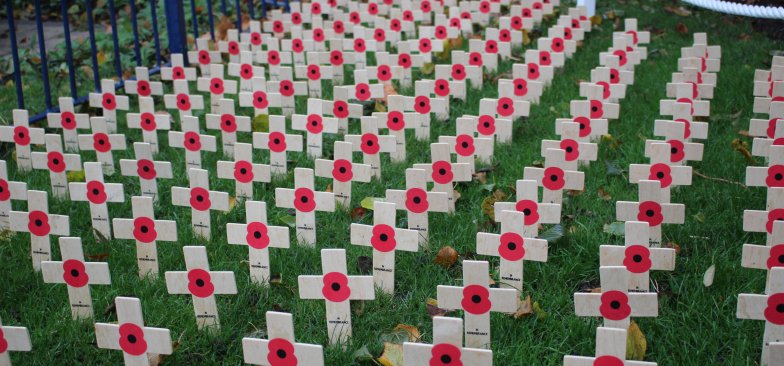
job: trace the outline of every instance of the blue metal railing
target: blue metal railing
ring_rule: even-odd
[[[129,0],[129,4],[133,37],[133,51],[135,66],[144,66],[146,60],[143,59],[142,42],[139,30],[137,4],[149,3],[152,36],[155,53],[155,62],[150,69],[150,75],[159,73],[161,67],[165,65],[158,26],[159,22],[157,4],[163,1],[166,25],[166,37],[169,53],[182,53],[187,64],[187,39],[184,0]],[[49,60],[46,50],[41,0],[34,0],[35,16],[40,61],[41,81],[43,87],[45,111],[31,111],[30,122],[35,122],[46,118],[47,113],[59,112],[59,106],[52,104],[52,94],[49,76]],[[74,105],[85,103],[89,99],[87,95],[79,95],[74,55],[68,14],[69,0],[60,0],[63,32],[65,39],[65,61],[67,65],[70,96],[74,99]],[[9,0],[6,4],[6,9],[14,72],[13,78],[16,91],[17,108],[25,109],[25,100],[13,7],[14,2]],[[84,3],[86,13],[92,69],[93,89],[100,92],[101,77],[96,38],[93,0],[76,0],[77,3]],[[113,63],[117,89],[124,88],[123,67],[115,0],[109,0],[106,9],[112,29]],[[213,0],[190,0],[190,13],[194,39],[200,37],[197,10],[197,3],[206,2],[207,17],[210,37],[215,40],[215,29]],[[286,12],[289,8],[289,1],[281,2],[274,0],[247,0],[247,15],[255,21],[255,8],[257,4],[261,5],[262,18],[266,17],[266,7],[283,7]],[[224,16],[235,16],[237,28],[242,28],[242,0],[234,0],[233,14],[229,14],[226,0],[220,0],[220,10]]]

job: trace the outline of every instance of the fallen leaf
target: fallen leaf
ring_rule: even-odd
[[[523,29],[522,31],[523,35],[523,45],[528,45],[532,42],[531,38],[527,29]]]
[[[270,284],[273,285],[278,285],[282,284],[282,274],[280,273],[276,273],[278,274],[271,274],[269,281]]]
[[[502,201],[507,197],[506,193],[497,189],[493,194],[483,199],[481,206],[482,212],[493,220],[495,220],[494,213],[494,206],[495,202]]]
[[[554,225],[548,230],[537,237],[539,239],[547,240],[549,244],[550,243],[554,242],[563,237],[563,227],[559,224]]]
[[[367,345],[363,345],[362,347],[358,349],[352,354],[352,358],[355,360],[360,361],[368,361],[373,360],[374,357],[372,355],[369,351],[367,347]]]
[[[93,254],[85,255],[86,258],[91,260],[98,261],[104,261],[111,256],[110,255],[109,253],[99,253],[97,254]]]
[[[325,188],[325,192],[331,192],[329,193],[333,192],[333,188],[332,183],[329,183],[326,189]]]
[[[602,23],[603,19],[601,15],[597,14],[591,17],[590,16],[591,25],[594,26],[600,26]]]
[[[356,207],[351,211],[350,215],[351,219],[355,221],[360,219],[366,215],[367,211],[365,208],[361,207]]]
[[[533,313],[534,313],[539,320],[546,318],[548,314],[543,310],[540,304],[537,301],[533,303],[532,308]]]
[[[716,267],[715,269],[715,264],[712,264],[706,271],[704,274],[703,279],[703,283],[705,287],[709,287],[713,284],[715,275]]]
[[[71,171],[67,173],[67,181],[70,182],[81,182],[85,180],[85,174],[84,170],[79,170],[81,171]]]
[[[403,349],[402,344],[391,343],[386,341],[384,344],[384,350],[381,356],[377,360],[381,365],[386,366],[403,366]]]
[[[387,109],[386,105],[384,101],[376,100],[374,104],[373,109],[374,112],[383,113],[387,111]]]
[[[754,163],[754,158],[749,150],[749,146],[748,142],[735,138],[731,143],[732,148],[742,154],[746,159],[748,163]]]
[[[647,340],[636,321],[632,320],[629,326],[627,334],[626,359],[629,360],[643,360],[647,349]]]
[[[533,311],[531,301],[530,295],[527,295],[525,300],[517,299],[517,309],[513,316],[516,319],[520,319],[527,316],[531,315]]]
[[[486,184],[487,182],[487,173],[485,172],[475,172],[477,173],[473,173],[473,178],[477,180],[478,182],[482,184]]]
[[[296,227],[296,220],[295,216],[286,214],[283,214],[277,218],[277,221],[282,224],[286,225],[292,228]]]
[[[236,205],[236,201],[237,201],[235,196],[231,196],[230,194],[229,199],[229,211],[223,214],[227,214],[232,210],[233,210]]]
[[[696,219],[694,220],[700,223],[704,223],[705,221],[705,216],[703,212],[699,212],[699,213],[692,215],[692,218]]]
[[[676,26],[676,31],[679,33],[683,35],[685,35],[689,34],[689,30],[687,26],[682,22],[679,22]]]
[[[269,115],[265,114],[259,114],[253,118],[252,125],[252,132],[269,132]]]
[[[737,134],[741,136],[752,138],[753,136],[748,132],[750,131],[744,130],[739,130]]]
[[[438,252],[434,261],[436,264],[440,265],[445,268],[448,268],[452,266],[456,263],[458,256],[458,252],[450,246],[443,246]]]
[[[607,171],[606,175],[611,176],[617,176],[622,175],[624,171],[614,162],[608,161],[609,160],[604,160],[604,161]]]
[[[459,191],[455,190],[453,190],[453,201],[455,202],[462,197]]]
[[[446,309],[439,308],[437,300],[432,298],[428,298],[426,301],[426,309],[428,313],[431,318],[437,316],[443,316],[447,315],[450,311]]]
[[[612,196],[602,187],[600,187],[597,189],[597,193],[599,197],[606,201],[610,201],[612,200]]]
[[[386,200],[384,198],[374,197],[366,197],[361,200],[360,205],[361,207],[366,209],[369,210],[373,210],[374,208],[374,202],[376,201],[380,201],[382,202]]]
[[[623,222],[614,222],[610,224],[605,224],[603,227],[603,231],[611,235],[618,236],[622,237],[625,236],[625,227]]]
[[[664,10],[673,14],[675,14],[681,16],[686,17],[691,15],[691,11],[681,6],[676,7],[668,5],[664,7]]]
[[[424,63],[422,67],[420,69],[420,73],[421,71],[422,75],[430,75],[434,72],[435,68],[435,64],[431,62],[427,62],[429,63]]]
[[[664,244],[665,249],[666,248],[669,248],[674,249],[676,254],[679,254],[681,250],[681,249],[680,245],[674,242],[668,242]]]

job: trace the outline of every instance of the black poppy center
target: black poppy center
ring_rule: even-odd
[[[141,169],[145,172],[149,172],[150,170],[151,169],[147,166],[145,166]]]
[[[205,283],[203,279],[197,279],[195,282],[198,287],[202,287],[206,284]]]
[[[448,355],[442,355],[440,358],[441,362],[445,364],[450,364],[452,360],[450,356]]]
[[[55,165],[59,165],[60,164],[60,160],[58,158],[54,158],[53,161],[53,162]]]
[[[597,112],[598,111],[598,107],[594,106],[590,109],[594,112]]]
[[[665,176],[663,172],[658,172],[657,171],[656,176],[658,179],[663,179]]]
[[[185,104],[186,102],[186,100],[185,99],[181,99],[180,102],[180,104]]]
[[[573,147],[569,146],[568,147],[567,146],[565,150],[567,153],[571,153],[573,151]]]
[[[190,144],[195,144],[195,142],[196,142],[194,138],[190,138],[189,140]]]
[[[537,71],[533,68],[531,68],[530,70],[529,68],[529,73],[533,74],[534,73]]]
[[[782,256],[781,254],[778,258],[778,260],[780,263],[784,263],[784,253]]]
[[[98,141],[99,145],[103,145],[105,144],[105,140],[101,139]]]
[[[333,282],[331,285],[331,289],[334,291],[339,291],[341,289],[341,285],[339,283]]]
[[[639,263],[643,261],[642,255],[638,254],[635,254],[632,258],[634,262]]]
[[[367,146],[373,146],[374,144],[375,143],[371,140],[368,140],[366,143]]]
[[[141,232],[147,234],[149,230],[147,226],[145,225],[146,226],[141,226],[140,230]]]
[[[287,357],[287,354],[285,350],[280,349],[276,351],[276,353],[277,357],[283,359]]]
[[[678,149],[676,147],[672,147],[671,150],[671,154],[676,154],[678,153]]]
[[[469,146],[468,142],[462,142],[461,146],[464,148],[468,148]]]
[[[274,144],[280,144],[280,139],[276,138],[273,140]]]
[[[339,170],[340,173],[346,173],[347,169],[344,167],[340,167]]]
[[[260,231],[256,231],[253,233],[253,237],[257,239],[259,239],[263,236],[262,235]]]
[[[219,83],[215,83],[214,86],[215,88],[219,88],[220,86],[220,84]]]
[[[582,130],[583,130],[587,127],[586,126],[584,123],[580,123],[580,127],[578,127]]]
[[[71,276],[74,277],[79,277],[80,273],[79,272],[77,269],[71,269],[70,272]]]
[[[241,168],[240,171],[241,175],[242,173],[243,175],[247,173],[247,169],[245,168]]]
[[[41,226],[43,225],[43,221],[40,219],[36,219],[34,223],[35,223],[35,225],[40,227]]]
[[[112,100],[109,98],[107,98],[106,101],[107,104],[111,104]]]
[[[446,173],[446,169],[442,168],[438,170],[438,173],[441,175],[445,175]]]
[[[777,180],[782,180],[784,178],[784,174],[783,176],[782,173],[778,173],[774,175],[774,179]]]
[[[96,188],[95,187],[92,191],[93,196],[94,195],[98,195],[100,192],[100,190]]]
[[[516,243],[512,242],[510,242],[507,244],[507,248],[512,251],[516,249],[517,247]]]
[[[649,217],[653,217],[654,215],[654,211],[651,209],[647,210],[646,209],[645,215]]]
[[[202,195],[198,195],[196,198],[196,199],[198,202],[202,202],[204,201],[204,197]]]
[[[263,97],[259,96],[258,98],[257,96],[257,100],[259,103],[263,102]]]
[[[301,200],[302,203],[307,203],[308,201],[308,197],[306,196],[302,196],[300,200]]]
[[[128,335],[127,337],[127,341],[132,344],[135,344],[137,341],[137,339],[135,335]]]
[[[487,122],[487,121],[483,123],[483,125],[485,128],[489,128],[490,126],[490,122]]]
[[[425,107],[425,102],[420,102],[419,105],[420,103],[420,107]]]
[[[477,295],[472,295],[471,297],[471,301],[476,304],[480,303],[482,300],[481,296]]]
[[[550,176],[550,180],[554,182],[558,180],[558,176],[554,174]]]
[[[413,201],[415,204],[419,204],[421,202],[421,198],[418,196],[417,196],[413,198]]]
[[[525,216],[529,216],[531,214],[531,210],[529,208],[525,208],[523,211],[523,212]]]
[[[776,307],[776,311],[780,313],[784,313],[784,304],[778,304]]]
[[[616,310],[620,308],[621,307],[621,303],[619,301],[615,300],[614,300],[610,303],[610,307],[613,309],[617,309]]]

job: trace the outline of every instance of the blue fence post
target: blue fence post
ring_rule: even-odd
[[[74,99],[78,97],[77,93],[75,69],[73,61],[73,55],[70,31],[67,3],[66,1],[61,1],[61,14],[66,47],[66,61],[69,71],[69,83],[71,95]]]
[[[134,39],[134,49],[136,64],[136,66],[142,66],[140,51],[140,44],[138,28],[137,19],[137,12],[135,0],[130,0],[129,4],[131,12],[132,28]]]
[[[121,84],[123,80],[123,73],[121,63],[121,57],[119,41],[118,36],[119,31],[116,20],[116,10],[114,4],[114,0],[109,0],[109,9],[110,23],[112,27],[112,37],[114,49],[114,61],[115,71],[118,79]]]
[[[214,20],[213,7],[212,0],[206,0],[208,15],[208,19],[210,30],[210,35],[212,40],[215,41],[214,24]]]
[[[14,72],[15,87],[17,96],[17,107],[20,109],[24,109],[24,98],[22,85],[21,72],[18,52],[17,41],[14,18],[13,1],[6,1],[6,6],[7,20],[9,28],[9,36],[11,44]]]
[[[93,14],[92,3],[91,5],[92,0],[85,0],[86,7],[87,17],[91,51],[91,59],[93,67],[93,75],[95,90],[97,91],[101,91],[100,79],[99,72],[99,65],[97,59],[97,55],[98,51],[95,38],[95,34]]]
[[[185,27],[185,21],[183,0],[163,0],[165,11],[168,36],[169,49],[172,54],[178,53],[182,54],[186,65],[189,64],[187,56],[187,43]]]
[[[158,32],[157,15],[157,0],[150,0],[150,8],[152,24],[154,40],[156,57],[156,66],[161,68],[161,62],[160,41]]]
[[[235,9],[236,25],[238,32],[242,32],[241,6],[240,1],[240,0],[235,0]]]
[[[45,36],[43,28],[41,5],[40,0],[35,0],[35,19],[36,17],[38,39],[42,77],[44,91],[45,103],[47,110],[52,107],[51,99],[49,75],[47,54],[45,44]]]
[[[248,11],[250,19],[250,20],[254,20],[255,16],[254,5],[254,1],[252,0],[248,0]],[[263,1],[262,2],[263,4]]]

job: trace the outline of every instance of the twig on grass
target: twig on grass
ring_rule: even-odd
[[[707,176],[703,174],[696,170],[694,170],[694,174],[702,178],[709,180],[725,183],[734,184],[739,186],[745,189],[748,189],[748,187],[742,183],[735,181],[719,178]]]

